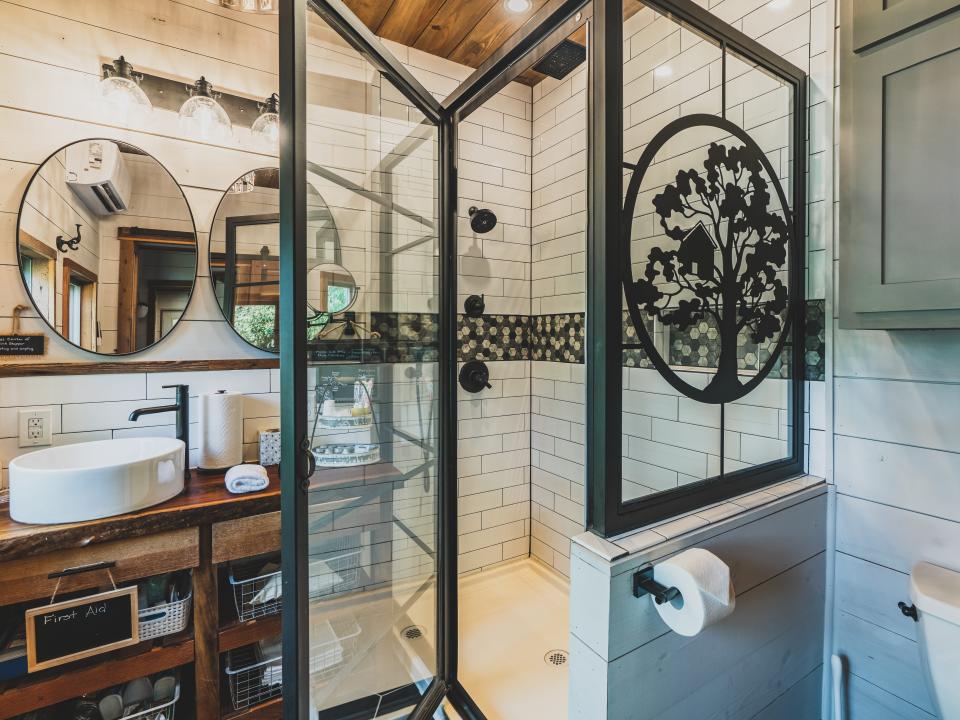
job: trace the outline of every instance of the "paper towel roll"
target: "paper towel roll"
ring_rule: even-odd
[[[669,627],[680,635],[691,637],[696,635],[706,627],[730,615],[735,607],[735,594],[730,577],[729,567],[719,558],[706,550],[695,548],[680,553],[654,567],[654,580],[667,587],[675,587],[683,594],[681,599],[655,606],[660,616]]]
[[[204,470],[225,469],[243,463],[243,408],[244,394],[236,392],[221,391],[200,395],[200,438],[199,467]]]

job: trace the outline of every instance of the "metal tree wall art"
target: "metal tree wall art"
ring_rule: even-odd
[[[710,115],[694,115],[679,119],[665,127],[646,148],[629,183],[624,211],[624,289],[631,318],[646,353],[655,366],[675,388],[698,401],[723,404],[744,396],[770,372],[779,357],[789,322],[790,292],[784,279],[793,238],[793,227],[785,194],[766,155],[744,131],[729,121]],[[711,143],[705,150],[701,167],[679,169],[674,180],[652,198],[653,209],[668,243],[650,250],[640,277],[634,277],[631,253],[631,230],[642,180],[658,151],[675,135],[695,126],[712,126],[731,136],[728,141]],[[643,313],[682,334],[705,320],[716,329],[719,352],[715,373],[703,388],[694,387],[677,376],[657,349],[643,321]],[[744,336],[754,343],[774,345],[774,350],[759,374],[742,377],[738,367],[738,337]]]

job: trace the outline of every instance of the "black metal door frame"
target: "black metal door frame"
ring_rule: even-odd
[[[428,720],[446,698],[465,720],[485,720],[482,712],[458,680],[457,471],[457,132],[459,123],[581,25],[590,21],[588,87],[588,195],[589,201],[587,310],[592,319],[587,350],[587,430],[588,524],[602,533],[621,526],[619,495],[613,498],[611,477],[619,482],[619,434],[621,309],[620,296],[618,266],[623,174],[622,79],[623,0],[549,0],[517,33],[441,103],[433,97],[340,0],[284,0],[280,10],[280,148],[281,386],[282,457],[281,479],[283,602],[283,716],[298,720],[309,716],[309,647],[307,557],[307,491],[313,470],[307,436],[306,334],[292,330],[306,326],[305,244],[295,242],[306,233],[306,41],[307,11],[316,12],[373,65],[439,130],[439,389],[437,601],[437,674],[409,717],[413,720]],[[694,28],[710,32],[717,19],[690,0],[644,0],[645,4]],[[738,32],[730,45],[747,58],[795,78],[795,67]],[[794,140],[805,149],[805,87],[797,91],[804,104],[797,108]],[[795,208],[803,208],[803,183],[796,183]],[[803,423],[794,423],[801,440]]]

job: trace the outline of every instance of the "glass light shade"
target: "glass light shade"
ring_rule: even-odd
[[[100,81],[100,94],[109,115],[113,121],[123,125],[128,125],[132,123],[142,123],[152,110],[152,104],[143,90],[133,79],[117,76],[109,76]]]
[[[268,14],[275,14],[279,12],[279,6],[280,0],[207,0],[209,3],[230,9],[245,12]]]
[[[232,194],[240,194],[253,191],[256,187],[256,172],[254,171],[244,175],[237,179],[231,187],[229,192]]]
[[[516,13],[523,13],[529,11],[532,6],[532,0],[504,0],[504,6],[508,11]]]
[[[279,137],[279,117],[278,113],[272,112],[263,112],[255,121],[251,127],[251,132],[255,140],[262,143],[267,146],[274,147],[278,145]]]
[[[203,140],[216,141],[224,141],[230,138],[232,131],[232,124],[226,112],[218,102],[211,97],[203,95],[194,95],[185,102],[179,112],[180,122],[184,132],[192,137]]]

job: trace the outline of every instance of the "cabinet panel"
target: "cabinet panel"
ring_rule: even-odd
[[[862,53],[853,52],[853,18],[858,0],[844,0],[842,21],[841,136],[840,310],[842,326],[861,328],[911,328],[960,327],[960,249],[954,212],[960,205],[960,143],[956,142],[955,118],[960,116],[960,13]]]
[[[177,570],[196,567],[199,561],[199,542],[197,527],[127,540],[95,544],[82,548],[59,551],[0,564],[0,606],[52,596],[58,583],[58,579],[50,579],[48,575],[65,569],[105,562],[116,562],[110,571],[115,581],[119,583]],[[109,576],[105,570],[66,576],[60,580],[58,592],[62,594],[110,584]]]
[[[212,564],[218,564],[233,560],[280,551],[280,512],[275,512],[217,523],[212,526]]]
[[[954,10],[960,9],[960,0],[855,0],[853,11],[853,50],[858,52],[936,19]]]

